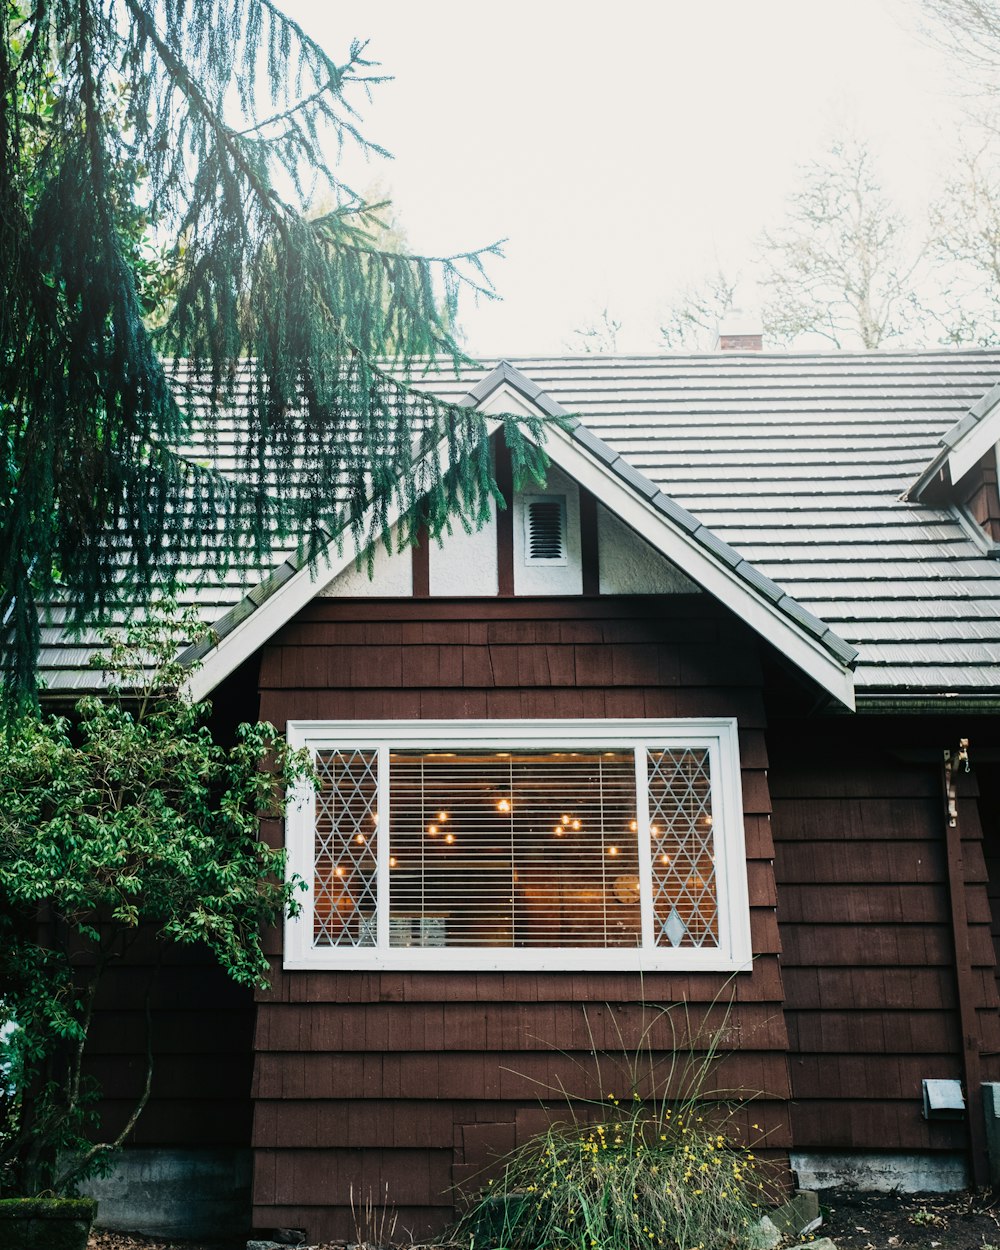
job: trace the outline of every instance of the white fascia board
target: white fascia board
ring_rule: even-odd
[[[333,542],[312,562],[304,566],[230,632],[210,651],[201,665],[187,680],[187,693],[194,702],[204,699],[233,671],[271,638],[294,614],[314,597],[319,589],[357,558],[355,543],[346,540],[340,552]]]
[[[947,459],[952,483],[957,484],[1000,439],[1000,401],[997,401],[950,451]]]
[[[853,674],[824,648],[820,641],[796,626],[776,605],[753,592],[730,568],[718,560],[693,537],[669,522],[650,502],[636,494],[610,467],[602,463],[575,442],[571,435],[556,427],[550,427],[546,450],[552,460],[584,486],[622,520],[711,595],[720,601],[851,711],[855,707]]]
[[[744,581],[689,534],[675,526],[625,482],[608,466],[594,457],[567,432],[552,424],[544,447],[551,460],[594,494],[603,504],[712,595],[732,609],[746,623],[849,709],[855,709],[854,675],[813,636],[802,630],[771,602],[755,593]],[[479,410],[487,413],[516,412],[543,415],[508,383],[502,382],[479,403]]]
[[[359,554],[357,543],[346,535],[340,549],[334,540],[312,561],[306,564],[235,627],[209,652],[200,668],[188,678],[187,693],[195,702],[204,698],[226,677],[267,642],[279,629],[316,596],[318,590],[355,560]],[[442,471],[450,465],[447,439],[443,439],[428,455],[437,457]],[[399,521],[402,508],[394,501],[388,510],[387,521],[390,528]],[[367,532],[373,516],[373,509],[369,508],[363,517],[363,532]],[[487,433],[492,434],[498,423],[491,422]]]

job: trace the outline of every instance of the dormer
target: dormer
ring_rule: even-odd
[[[904,495],[905,500],[937,506],[951,506],[989,554],[1000,557],[1000,490],[998,484],[1000,461],[1000,384],[988,392],[953,426],[941,437],[938,451]]]

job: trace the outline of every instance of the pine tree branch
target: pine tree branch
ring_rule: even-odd
[[[288,227],[285,214],[275,209],[282,202],[272,187],[260,178],[253,164],[247,157],[238,134],[223,122],[183,64],[160,36],[148,11],[138,0],[124,0],[138,26],[149,40],[171,78],[179,87],[189,103],[216,137],[221,147],[230,157],[263,208],[287,242],[288,238]]]

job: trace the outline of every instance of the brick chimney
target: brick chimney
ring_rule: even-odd
[[[735,352],[759,352],[763,350],[762,329],[759,318],[740,309],[729,309],[720,320],[717,341],[715,350]]]

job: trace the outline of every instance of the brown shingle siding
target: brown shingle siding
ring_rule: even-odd
[[[765,719],[757,645],[748,631],[701,596],[630,599],[423,601],[315,601],[273,639],[261,661],[261,716],[281,726],[289,719],[355,719],[738,716],[741,735],[754,971],[729,978],[722,974],[282,972],[275,943],[275,985],[259,1002],[255,1064],[255,1223],[305,1227],[312,1238],[354,1235],[347,1192],[388,1194],[417,1232],[439,1229],[450,1213],[454,1183],[474,1183],[490,1160],[541,1127],[540,1097],[562,1104],[561,1092],[600,1100],[613,1088],[625,1089],[620,1052],[636,1045],[657,1004],[687,1003],[691,1027],[723,1025],[722,1002],[734,1001],[725,1026],[729,1054],[713,1084],[760,1093],[742,1131],[779,1156],[790,1140],[785,1101],[789,1094],[770,830]],[[610,1053],[598,1080],[587,1057],[592,1043]],[[654,1039],[654,1053],[664,1056],[672,1042],[665,1022]]]
[[[929,1123],[922,1118],[921,1079],[928,1077],[964,1077],[941,767],[943,746],[952,742],[950,727],[929,722],[922,726],[854,721],[828,725],[819,734],[794,724],[772,733],[770,782],[774,806],[775,859],[793,1095],[791,1122],[797,1150],[955,1150],[967,1145],[966,1126]],[[984,1051],[997,1048],[997,997],[992,975],[994,961],[978,809],[973,793],[958,801],[971,985],[980,1027],[975,1043]]]

